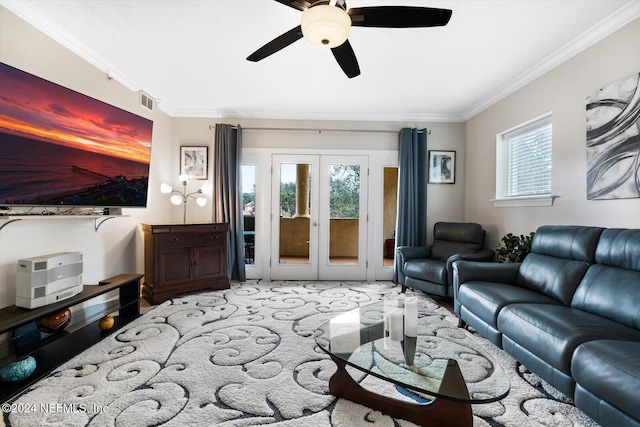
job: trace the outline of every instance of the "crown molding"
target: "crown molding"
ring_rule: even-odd
[[[606,37],[640,16],[640,1],[633,0],[615,12],[559,49],[532,68],[519,76],[488,97],[469,108],[460,115],[464,121],[468,120],[531,82]]]
[[[319,120],[342,121],[378,121],[401,122],[460,122],[464,121],[460,115],[454,114],[425,114],[379,113],[343,113],[334,111],[330,112],[273,111],[265,110],[221,110],[187,109],[172,108],[165,103],[161,103],[157,105],[166,113],[173,117],[194,118],[224,118],[249,119],[294,120]]]
[[[52,22],[48,17],[39,10],[28,3],[15,0],[0,0],[0,5],[11,11],[19,17],[33,26],[92,65],[123,85],[130,90],[135,92],[141,90],[142,86],[110,64]]]
[[[161,99],[156,99],[156,104],[159,110],[164,112],[171,117],[187,117],[180,115],[180,110],[176,109],[165,101]],[[187,116],[189,117],[199,117],[214,118],[218,118],[217,113],[218,112],[212,111],[210,115],[192,116]]]
[[[569,59],[622,27],[640,16],[640,0],[632,0],[626,5],[574,39],[529,70],[516,78],[486,98],[459,114],[409,114],[380,112],[368,114],[324,112],[276,111],[260,111],[246,110],[234,111],[187,109],[176,108],[164,102],[158,102],[158,108],[172,117],[217,118],[231,117],[238,118],[321,120],[401,121],[430,122],[463,122],[468,120]],[[50,19],[31,4],[17,0],[0,0],[0,4],[33,26],[132,91],[145,90],[140,83],[130,78],[57,26],[52,23]]]

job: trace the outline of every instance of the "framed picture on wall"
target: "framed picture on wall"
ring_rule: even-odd
[[[445,184],[455,184],[455,161],[456,151],[444,151],[428,150],[428,183]]]
[[[208,146],[180,146],[180,174],[186,174],[189,179],[193,179],[206,180],[208,177]]]

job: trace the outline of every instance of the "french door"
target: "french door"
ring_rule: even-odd
[[[288,280],[365,280],[367,264],[367,224],[368,156],[278,155],[272,156],[272,185],[270,275],[272,279]]]

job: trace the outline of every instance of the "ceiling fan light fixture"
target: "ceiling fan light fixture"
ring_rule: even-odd
[[[342,45],[347,40],[351,27],[351,19],[347,12],[338,7],[327,5],[317,5],[308,9],[303,13],[301,23],[302,33],[305,39],[311,44],[317,47],[332,48]]]

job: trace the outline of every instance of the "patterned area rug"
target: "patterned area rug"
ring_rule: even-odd
[[[386,298],[399,298],[399,288],[388,282],[363,283],[347,282],[253,282],[249,281],[226,290],[186,296],[163,303],[70,361],[10,402],[17,407],[37,407],[31,411],[5,413],[1,423],[10,426],[242,426],[265,425],[282,427],[413,426],[411,422],[391,418],[363,406],[329,395],[328,381],[336,366],[315,344],[314,333],[318,325],[339,313]],[[509,375],[511,386],[510,394],[499,402],[473,406],[474,426],[596,426],[593,422],[574,407],[571,401],[551,388],[508,355],[480,337],[476,338]],[[352,375],[366,387],[398,396],[407,393],[381,380],[353,371]],[[455,329],[456,317],[419,291],[420,303],[449,320],[444,327]],[[44,403],[50,410],[41,410]]]

